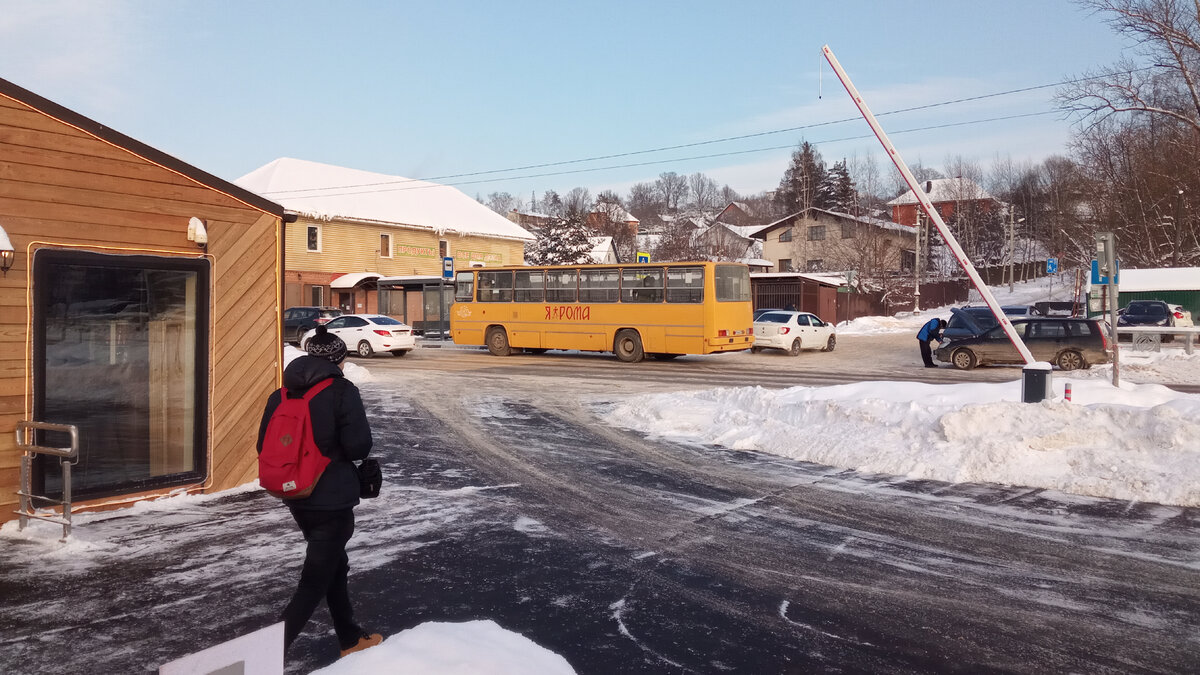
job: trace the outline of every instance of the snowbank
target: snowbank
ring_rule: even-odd
[[[1190,506],[1200,505],[1200,396],[1183,394],[1159,385],[1124,384],[1118,389],[1098,380],[1073,380],[1073,402],[1021,403],[1019,383],[937,385],[909,382],[871,382],[820,388],[800,387],[777,391],[755,387],[637,396],[617,405],[608,415],[608,422],[652,434],[769,453],[840,468],[951,482],[987,482],[1045,488],[1086,495]],[[1060,393],[1065,377],[1054,380]]]
[[[445,675],[523,675],[530,672],[545,675],[569,675],[575,672],[564,658],[537,645],[521,635],[505,630],[489,619],[462,623],[429,622],[387,638],[381,645],[349,655],[329,666],[313,672],[325,675],[357,675],[364,672],[379,675],[419,673]]]

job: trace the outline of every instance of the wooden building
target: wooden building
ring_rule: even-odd
[[[72,471],[71,488],[76,508],[114,505],[168,492],[221,490],[251,481],[257,476],[255,442],[263,401],[279,384],[283,208],[6,81],[0,79],[0,224],[14,248],[12,264],[0,279],[0,521],[15,518],[22,451],[16,446],[14,430],[22,419],[78,426],[80,456]],[[58,464],[43,456],[33,464],[32,481],[35,493],[53,497],[63,492]],[[42,444],[63,445],[48,437]]]

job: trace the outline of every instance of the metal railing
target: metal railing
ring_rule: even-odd
[[[78,460],[79,434],[77,425],[56,424],[24,420],[17,423],[16,430],[17,445],[23,452],[20,469],[19,510],[19,529],[24,529],[31,517],[63,525],[63,541],[67,539],[71,530],[71,468]],[[41,495],[33,494],[32,483],[33,461],[38,454],[58,457],[62,474],[62,500],[57,500]],[[70,447],[62,448],[36,445],[36,431],[65,433],[70,435]],[[63,507],[61,516],[53,513],[38,513],[35,501]]]
[[[1139,326],[1118,326],[1116,332],[1118,336],[1125,335],[1130,336],[1131,346],[1134,351],[1159,351],[1164,336],[1182,336],[1184,343],[1184,352],[1189,355],[1194,353],[1197,336],[1200,336],[1200,327]]]

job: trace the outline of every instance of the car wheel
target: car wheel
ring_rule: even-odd
[[[750,352],[753,354],[761,353],[762,349],[761,347],[750,347]]]
[[[1079,352],[1072,350],[1068,350],[1059,354],[1056,360],[1056,364],[1062,371],[1067,371],[1086,368],[1086,364],[1082,356]]]
[[[511,350],[505,329],[501,327],[492,327],[487,334],[487,346],[490,353],[497,356],[510,356]]]
[[[297,329],[294,342],[298,345],[300,345],[302,341],[304,334],[308,331],[301,327]]]
[[[821,351],[830,352],[834,351],[836,344],[836,335],[830,335],[826,347]]]
[[[369,358],[373,356],[373,349],[368,341],[364,340],[358,343],[357,350],[358,355],[363,358]]]
[[[406,355],[410,350],[404,349],[399,350],[392,350],[391,352],[394,356],[398,357],[402,357]]]
[[[788,349],[788,354],[792,356],[797,356],[801,354],[802,350],[802,344],[800,338],[796,338],[792,343],[789,350]]]
[[[951,363],[957,368],[963,370],[970,370],[976,367],[977,363],[977,359],[975,355],[970,349],[964,348],[959,348],[952,353],[951,358]]]
[[[667,361],[672,360],[681,355],[678,354],[667,353],[656,353],[651,355],[654,359],[662,361]]]
[[[614,341],[613,351],[620,361],[628,363],[633,363],[640,362],[644,357],[644,353],[640,336],[636,330],[630,329],[623,329],[617,332]]]

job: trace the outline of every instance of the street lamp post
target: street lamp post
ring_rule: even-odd
[[[920,313],[920,292],[921,264],[922,214],[918,206],[917,213],[917,219],[915,236],[914,259],[914,306],[913,313]]]

